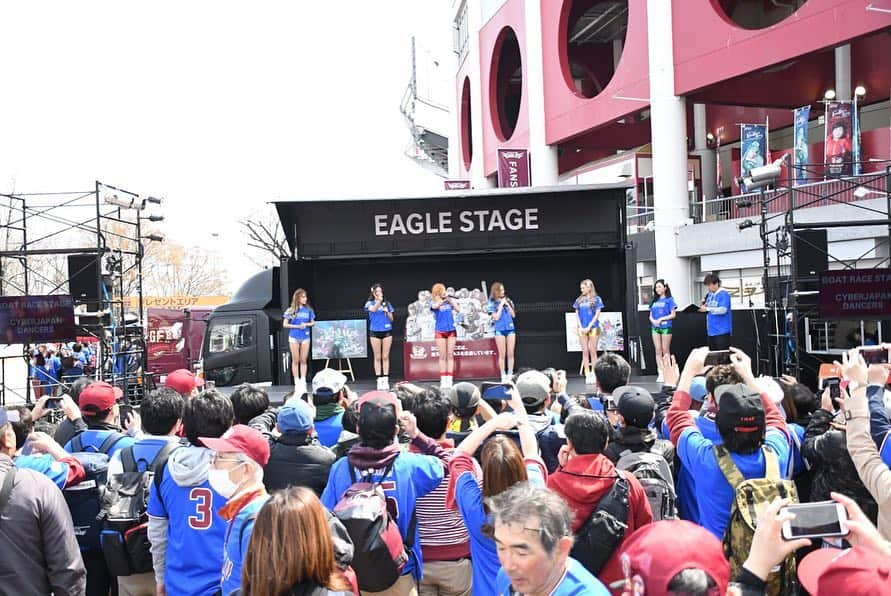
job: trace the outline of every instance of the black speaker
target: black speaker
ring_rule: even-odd
[[[99,297],[98,292],[98,284],[101,272],[100,259],[97,255],[68,255],[69,290],[75,304],[89,304],[91,310],[98,310]]]
[[[827,233],[826,229],[810,229],[795,232],[793,236],[794,252],[796,259],[796,272],[799,279],[815,278],[819,277],[820,273],[828,269],[828,254]]]

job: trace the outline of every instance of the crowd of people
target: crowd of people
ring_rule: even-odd
[[[630,383],[630,366],[620,355],[603,353],[593,363],[598,392],[569,396],[565,371],[525,370],[515,375],[499,400],[464,381],[445,388],[401,384],[356,395],[340,372],[325,368],[276,408],[262,387],[242,384],[227,397],[187,371],[178,371],[145,397],[136,413],[122,408],[120,391],[106,383],[77,378],[62,397],[43,395],[34,405],[0,409],[0,592],[20,594],[394,595],[759,594],[891,594],[891,451],[887,365],[867,365],[856,349],[843,356],[840,390],[815,392],[791,378],[755,377],[749,356],[731,347],[730,364],[707,365],[709,347],[692,350],[681,370],[670,356],[662,363],[663,387],[656,395]],[[840,504],[844,532],[824,528],[809,539],[786,535],[795,518],[788,505],[824,501]],[[56,425],[46,419],[53,399],[65,417]],[[372,292],[372,307],[384,302]]]

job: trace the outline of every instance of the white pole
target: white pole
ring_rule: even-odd
[[[549,146],[546,141],[543,69],[543,59],[541,14],[542,8],[540,0],[525,0],[526,39],[525,58],[527,63],[523,65],[523,75],[525,82],[527,97],[527,112],[529,116],[529,146],[531,165],[531,181],[533,186],[545,186],[556,185],[558,181],[558,155],[556,146]]]

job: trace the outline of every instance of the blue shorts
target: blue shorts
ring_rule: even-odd
[[[515,330],[495,330],[495,334],[500,336],[507,337],[513,335],[515,335]]]
[[[310,337],[304,338],[294,338],[296,337],[289,336],[288,342],[291,343],[295,344],[299,344],[310,341]]]

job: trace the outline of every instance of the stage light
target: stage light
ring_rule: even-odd
[[[164,215],[154,214],[142,219],[152,222],[160,222],[164,221]]]
[[[706,136],[707,142],[712,143],[710,142],[714,142],[715,138],[714,134],[710,132],[708,132]]]
[[[866,90],[864,86],[860,85],[859,85],[854,89],[854,94],[859,97],[864,97],[866,94]]]
[[[117,194],[107,194],[104,198],[105,203],[126,209],[131,209],[142,210],[146,203],[136,195],[126,195],[122,197]]]
[[[770,164],[756,168],[750,169],[748,176],[736,178],[739,185],[745,187],[746,191],[753,191],[773,183],[778,179],[782,171],[782,166],[789,162],[789,154],[787,153]]]
[[[748,219],[746,219],[738,224],[738,230],[741,231],[755,226],[756,224],[752,220]]]
[[[165,236],[160,233],[150,233],[142,238],[150,241],[161,242],[165,241]]]
[[[157,197],[149,196],[145,198],[145,202],[160,205],[163,201],[165,199]]]
[[[824,99],[829,101],[834,100],[836,96],[836,92],[832,89],[829,89],[825,91],[824,95]]]

